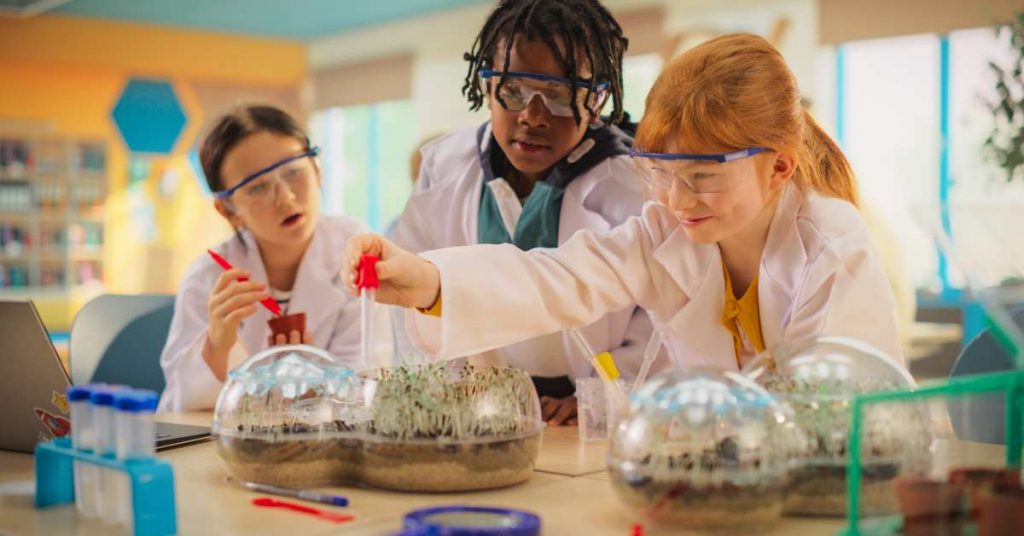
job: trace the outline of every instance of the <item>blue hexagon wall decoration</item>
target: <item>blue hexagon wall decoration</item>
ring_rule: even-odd
[[[167,154],[171,152],[186,123],[186,115],[172,87],[167,81],[154,79],[132,78],[128,82],[117,101],[112,112],[113,119],[128,148],[133,152]]]

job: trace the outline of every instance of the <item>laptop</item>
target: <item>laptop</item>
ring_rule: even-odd
[[[33,303],[29,300],[21,301],[0,301],[0,405],[4,414],[0,428],[0,449],[31,453],[38,442],[70,434],[70,419],[65,392],[71,381],[50,339],[47,331]],[[156,449],[160,450],[207,439],[210,435],[210,429],[205,427],[156,422]]]

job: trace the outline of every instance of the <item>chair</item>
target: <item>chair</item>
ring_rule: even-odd
[[[166,340],[174,310],[174,296],[165,294],[120,295],[104,294],[88,302],[77,314],[72,325],[69,344],[69,358],[71,379],[74,384],[97,382],[120,384],[162,392],[165,382],[159,359]]]
[[[995,444],[1005,444],[1005,397],[1001,394],[979,395],[962,398],[950,398],[947,402],[950,416],[956,436],[960,439]],[[996,339],[990,329],[986,329],[967,344],[955,363],[950,376],[955,377],[1014,370],[1015,366],[1012,358]],[[1013,311],[1012,316],[1018,326],[1024,327],[1024,308]]]

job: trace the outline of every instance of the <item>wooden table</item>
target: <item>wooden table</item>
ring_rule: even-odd
[[[524,484],[497,490],[470,493],[430,494],[401,493],[359,488],[341,488],[332,490],[348,497],[352,504],[346,511],[356,516],[354,523],[336,524],[296,513],[254,507],[249,502],[258,495],[226,482],[226,472],[217,455],[213,444],[208,442],[162,452],[159,456],[172,464],[175,471],[179,534],[200,534],[387,535],[400,530],[403,513],[421,507],[451,504],[489,505],[529,510],[541,516],[544,534],[629,536],[633,521],[614,495],[604,466],[607,447],[603,442],[580,442],[576,427],[546,429],[534,476]],[[99,520],[78,517],[72,505],[36,511],[33,506],[33,456],[0,451],[0,535],[56,535],[127,534],[127,530],[104,525]],[[843,526],[842,519],[785,518],[770,534],[789,535],[835,535]],[[209,412],[175,415],[162,415],[160,419],[189,424],[209,424]],[[647,534],[678,534],[682,532],[648,528]]]

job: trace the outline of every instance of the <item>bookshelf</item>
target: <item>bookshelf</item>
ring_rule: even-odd
[[[0,132],[0,296],[57,296],[79,286],[103,283],[104,205],[107,193],[107,150],[105,142],[44,135],[17,136]]]

